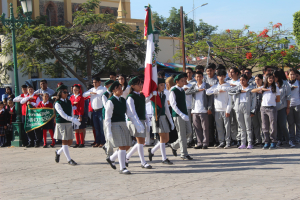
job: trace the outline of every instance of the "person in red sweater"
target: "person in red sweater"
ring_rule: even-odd
[[[52,142],[50,146],[51,147],[53,148],[55,145],[55,141],[53,137],[54,135],[53,130],[54,126],[53,119],[51,119],[48,123],[41,127],[41,128],[43,132],[44,145],[43,148],[47,148],[47,131],[49,131],[51,138]],[[47,93],[44,93],[42,97],[43,99],[44,100],[38,103],[37,108],[53,108],[53,104],[50,102],[49,101],[49,96],[51,96]]]
[[[73,94],[70,98],[73,108],[73,112],[74,118],[76,118],[81,122],[82,122],[84,113],[84,98],[82,95],[82,88],[80,84],[74,84],[73,87]],[[75,130],[76,145],[73,147],[75,148],[79,147],[80,148],[84,147],[84,130],[86,127],[85,123],[81,123],[81,125],[80,126],[73,124],[73,130]]]
[[[23,98],[20,102],[22,105],[22,113],[24,107],[25,111],[24,115],[26,115],[26,108],[29,104],[33,106],[34,107],[36,107],[40,101],[40,99],[38,95],[34,94],[34,88],[31,86],[29,86],[27,87],[29,96]],[[27,134],[29,138],[29,143],[27,147],[34,147],[32,146],[36,147],[36,148],[40,146],[40,142],[42,139],[42,134],[39,132],[42,132],[38,129],[36,129],[36,130],[28,132]],[[35,146],[34,146],[34,142],[35,142]],[[25,107],[24,105],[25,103]],[[22,114],[23,116],[23,113]]]

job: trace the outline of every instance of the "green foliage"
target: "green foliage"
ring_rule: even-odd
[[[237,67],[245,66],[250,68],[257,67],[262,67],[267,65],[278,66],[285,66],[294,67],[300,64],[300,51],[295,47],[288,46],[290,40],[287,40],[292,38],[288,31],[280,31],[280,27],[275,29],[271,23],[269,28],[260,33],[256,33],[248,30],[249,26],[245,26],[243,29],[235,30],[227,30],[219,34],[214,34],[202,40],[195,41],[191,35],[187,35],[185,39],[187,51],[186,55],[197,57],[202,56],[207,56],[208,52],[208,46],[206,41],[211,41],[215,48],[211,48],[210,59],[214,60],[215,62],[224,64],[227,68],[232,66]],[[181,58],[181,51],[178,51],[174,58]],[[247,53],[252,55],[252,59],[247,59],[246,55]]]
[[[17,30],[17,34],[16,41],[18,57],[18,66],[24,74],[31,72],[32,69],[36,67],[52,77],[56,77],[60,74],[72,74],[84,84],[91,82],[92,75],[107,71],[114,71],[127,74],[137,69],[143,65],[145,54],[145,48],[144,41],[138,38],[136,33],[128,25],[117,23],[116,19],[113,15],[103,14],[95,14],[93,10],[99,6],[99,0],[90,0],[81,5],[81,10],[74,13],[74,18],[73,23],[70,27],[62,26],[46,26],[46,17],[42,16],[33,21],[29,29],[25,24],[22,28]],[[5,45],[1,54],[3,56],[8,56],[12,54],[10,30],[5,29],[7,35]],[[80,72],[74,71],[74,65]]]
[[[296,39],[296,41],[299,48],[300,44],[300,11],[299,11],[295,13],[294,12],[293,18],[294,16],[293,29],[293,33]]]
[[[153,12],[153,20],[155,21],[154,26],[159,28],[165,31],[161,31],[160,34],[164,36],[168,36],[179,37],[181,34],[180,12],[180,9],[177,9],[173,7],[170,11],[170,16],[167,18],[160,16],[157,12]],[[208,24],[200,20],[199,24],[194,23],[193,20],[188,18],[188,16],[184,16],[185,24],[185,34],[192,34],[193,32],[194,38],[203,38],[211,34],[215,31],[217,30],[217,26],[215,27]],[[195,34],[194,32],[195,29]]]

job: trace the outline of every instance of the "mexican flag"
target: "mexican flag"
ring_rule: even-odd
[[[155,97],[156,95],[156,100],[157,106],[162,107],[160,99],[157,95],[157,70],[156,59],[154,41],[153,30],[152,19],[152,15],[150,5],[146,7],[146,14],[144,27],[144,36],[147,41],[146,57],[145,62],[145,69],[144,80],[143,91],[142,91],[145,96],[146,97],[150,96],[151,92]],[[152,100],[150,101],[155,101],[154,97],[150,99]]]

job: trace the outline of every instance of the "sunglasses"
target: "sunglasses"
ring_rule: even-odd
[[[67,91],[63,91],[64,94],[68,94],[68,92]]]

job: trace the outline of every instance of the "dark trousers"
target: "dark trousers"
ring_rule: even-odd
[[[209,144],[209,125],[208,114],[206,113],[199,113],[195,114],[195,112],[192,116],[193,120],[193,124],[195,129],[197,140],[197,146],[205,145],[208,146]]]
[[[215,122],[214,113],[209,115],[208,114],[209,130],[209,143],[214,143],[218,142],[217,135],[215,132],[216,130],[215,126]]]
[[[265,143],[268,143],[273,142],[271,143],[277,142],[277,108],[272,106],[273,107],[266,107],[262,106],[261,109],[262,128],[263,133],[265,138]]]
[[[283,141],[285,139],[286,142],[289,142],[289,133],[287,127],[287,119],[286,108],[282,108],[284,109],[278,110],[277,115],[277,126],[278,130],[277,134],[278,134],[277,138],[279,141]]]
[[[102,109],[100,109],[96,111],[93,111],[93,122],[96,133],[96,143],[99,144],[105,144],[106,141],[105,140],[103,128],[103,122]]]
[[[167,143],[173,143],[174,142],[178,139],[178,135],[176,127],[173,129],[175,130],[171,130],[169,134],[169,142]],[[169,109],[172,114],[172,110],[170,105]],[[173,123],[174,121],[172,117]],[[167,119],[168,123],[169,123],[169,122]]]

